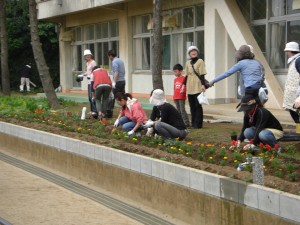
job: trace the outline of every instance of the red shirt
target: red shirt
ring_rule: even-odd
[[[174,80],[174,92],[173,99],[176,100],[185,100],[186,98],[186,90],[185,88],[183,93],[180,93],[181,88],[183,84],[183,82],[185,78],[185,76],[181,75],[183,76],[176,77]]]
[[[97,85],[102,84],[107,84],[111,86],[112,84],[110,77],[108,75],[107,71],[102,69],[97,69],[93,71],[94,81],[94,83],[93,88],[96,89]]]

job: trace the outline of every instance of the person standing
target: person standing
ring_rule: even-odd
[[[119,58],[118,58],[116,53],[115,50],[109,50],[107,54],[112,63],[113,80],[112,81],[113,95],[115,95],[120,92],[123,93],[125,93],[125,87],[126,83],[125,78],[125,69],[124,62]],[[111,118],[113,115],[113,111],[109,109],[108,113],[110,116]],[[112,108],[112,110],[115,104],[115,99],[113,99],[112,103],[111,101]]]
[[[98,114],[98,118],[102,123],[107,124],[106,117],[107,110],[109,97],[111,91],[111,87],[112,83],[110,78],[106,70],[104,70],[98,66],[97,66],[93,68],[93,76],[94,80],[93,85],[93,95],[95,99],[96,106]]]
[[[185,109],[186,91],[187,90],[181,90],[185,78],[186,77],[182,75],[183,66],[181,64],[177,64],[173,66],[173,71],[176,78],[174,80],[174,90],[173,99],[175,103],[176,107],[182,118],[186,126],[189,127],[190,125],[189,119],[187,113]]]
[[[84,50],[84,58],[86,62],[86,71],[83,75],[87,77],[88,89],[88,97],[90,104],[90,109],[92,113],[92,114],[97,115],[97,110],[94,100],[93,102],[92,89],[93,76],[92,73],[93,69],[96,65],[96,63],[90,50],[89,49],[85,49],[87,50]]]
[[[30,79],[32,72],[31,64],[30,63],[26,65],[20,70],[21,77],[20,86],[20,92],[24,92],[24,87],[26,84],[26,91],[29,92],[30,92]]]
[[[240,94],[243,96],[247,94],[251,94],[258,101],[258,92],[260,87],[264,87],[264,69],[259,61],[255,59],[254,60],[255,56],[252,51],[252,46],[248,45],[242,45],[236,52],[236,57],[238,61],[236,64],[227,71],[221,74],[209,82],[209,86],[213,86],[215,82],[216,83],[234,74],[239,71],[241,75],[240,88]]]
[[[299,44],[295,42],[290,42],[288,43],[287,43],[284,50],[287,54],[288,58],[288,62],[287,62],[289,66],[287,77],[285,84],[283,102],[283,108],[284,108],[289,111],[290,114],[295,123],[300,123],[300,119],[299,115],[296,110],[296,109],[298,105],[298,100],[300,103],[300,97],[297,98],[297,96],[300,96],[300,57]]]
[[[199,49],[195,46],[190,46],[187,51],[188,56],[189,55],[190,59],[186,62],[185,67],[185,72],[186,76],[181,89],[182,94],[185,89],[187,94],[191,113],[192,120],[191,122],[192,128],[202,128],[203,124],[203,109],[197,98],[200,93],[206,91],[205,82],[206,69],[204,61],[199,57]]]

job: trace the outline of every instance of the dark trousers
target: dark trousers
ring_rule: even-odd
[[[300,118],[299,114],[295,111],[291,110],[289,110],[291,116],[295,123],[300,123]]]
[[[90,84],[88,84],[88,97],[90,104],[90,108],[91,112],[93,112],[97,114],[98,114],[97,111],[96,105],[94,101],[92,99],[92,85]]]
[[[192,120],[192,127],[195,128],[202,128],[203,124],[203,109],[201,103],[200,105],[197,98],[200,93],[196,93],[198,94],[188,94],[188,99],[190,107],[191,116]]]
[[[120,92],[125,93],[125,83],[126,85],[125,81],[117,81],[114,90],[113,88],[113,93],[115,97],[116,93]],[[112,105],[114,106],[115,104],[115,99],[114,97]]]

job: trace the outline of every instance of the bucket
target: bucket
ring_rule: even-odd
[[[296,133],[300,133],[300,123],[297,123],[296,126]]]

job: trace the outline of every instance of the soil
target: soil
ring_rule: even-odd
[[[242,171],[238,172],[237,169],[232,166],[223,166],[205,162],[197,160],[192,157],[187,157],[181,154],[172,154],[159,149],[127,142],[123,140],[119,140],[106,138],[100,138],[80,133],[67,131],[60,128],[49,125],[16,120],[17,119],[5,119],[5,121],[22,126],[45,131],[59,135],[74,138],[93,143],[111,147],[134,153],[172,162],[189,167],[201,170],[244,181],[249,182],[252,180],[252,174],[248,171]],[[299,160],[295,160],[294,162],[296,166],[296,172],[298,176],[298,180],[294,182],[282,179],[278,177],[272,176],[268,170],[265,170],[265,186],[300,196],[300,183],[299,179],[300,173],[300,164]],[[241,126],[234,124],[213,124],[205,123],[203,129],[213,126],[219,128],[223,126],[229,131],[232,130],[237,130]],[[192,131],[190,136],[188,136],[186,141],[193,141],[193,144],[197,144],[195,138],[192,138],[198,134]],[[213,134],[215,139],[220,141],[224,140],[224,133],[220,134],[217,133]],[[105,128],[107,134],[109,135],[113,129],[113,125],[109,124]],[[299,143],[296,144],[296,148],[300,149]]]

